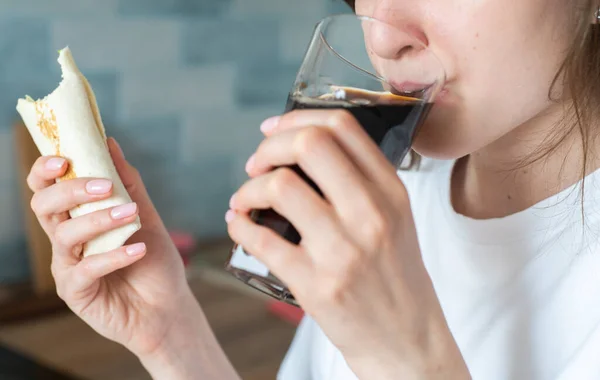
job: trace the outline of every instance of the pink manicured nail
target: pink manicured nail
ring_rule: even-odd
[[[136,243],[126,247],[125,251],[127,255],[131,256],[135,256],[143,254],[146,250],[146,246],[145,243]]]
[[[89,194],[98,195],[105,194],[109,192],[111,190],[112,186],[112,182],[109,180],[104,179],[101,179],[97,180],[93,180],[89,181],[86,185],[86,190]]]
[[[66,161],[65,159],[61,158],[51,158],[46,162],[45,167],[49,170],[56,171],[61,169],[64,165]]]
[[[133,215],[137,212],[137,204],[135,203],[131,203],[119,206],[118,206],[112,209],[110,213],[110,214],[112,218],[117,220],[119,219],[123,219],[129,217]]]
[[[260,129],[263,133],[267,133],[272,131],[273,130],[277,127],[280,121],[281,117],[280,116],[276,116],[270,118],[266,120],[261,124]]]
[[[235,217],[235,212],[231,210],[228,210],[225,216],[225,219],[227,223],[230,223]]]
[[[233,194],[231,198],[230,197],[230,201],[229,204],[231,209],[234,209],[235,207],[236,194]]]
[[[246,172],[250,172],[254,166],[256,158],[254,153],[248,160],[245,166],[245,168]]]

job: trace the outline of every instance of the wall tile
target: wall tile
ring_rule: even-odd
[[[183,118],[180,144],[181,158],[183,162],[190,163],[215,155],[244,156],[248,158],[263,138],[259,128],[260,124],[268,117],[280,114],[284,108],[272,107],[259,107],[255,108],[230,110],[226,109],[201,110],[188,114]]]
[[[160,117],[146,118],[141,118],[117,125],[107,130],[110,135],[115,137],[121,146],[129,161],[140,170],[151,170],[158,164],[176,164],[179,160],[180,156],[179,151],[181,130],[179,117],[176,115],[165,115]]]
[[[232,161],[231,157],[223,156],[212,156],[191,164],[174,166],[164,165],[158,165],[156,170],[152,173],[147,172],[143,177],[151,197],[168,228],[184,229],[201,237],[222,236],[225,232],[224,215],[228,208],[228,201],[234,190],[229,177]]]
[[[245,106],[279,105],[283,110],[289,92],[292,88],[299,66],[296,64],[282,64],[275,66],[268,66],[255,64],[243,65],[238,72],[236,81],[235,96],[238,103]]]
[[[348,13],[352,13],[352,9],[342,0],[328,0],[330,1],[326,1],[326,13],[329,14]]]
[[[50,0],[0,0],[0,9],[3,11],[1,17],[12,17],[21,15],[34,16],[38,16],[46,18],[65,18],[84,15],[91,15],[114,14],[117,8],[117,0]]]
[[[279,45],[281,53],[281,58],[287,63],[296,64],[299,66],[303,59],[311,39],[316,26],[316,22],[309,21],[305,19],[294,19],[282,24],[279,36]]]
[[[117,110],[118,105],[117,102],[117,74],[113,72],[87,72],[85,75],[89,82],[94,92],[100,111],[103,123],[107,129],[116,124]]]
[[[60,76],[56,76],[35,71],[25,73],[8,78],[8,77],[0,78],[0,129],[4,129],[11,128],[16,121],[20,121],[20,117],[16,110],[17,100],[28,95],[36,99],[44,97],[56,88],[60,80]]]
[[[231,63],[218,65],[178,70],[161,70],[132,72],[122,77],[122,95],[121,102],[123,109],[122,115],[126,120],[142,114],[146,117],[168,114],[191,112],[200,107],[233,107],[234,99],[233,95],[235,66]]]
[[[289,19],[302,18],[306,18],[309,20],[317,20],[323,16],[326,10],[326,2],[331,0],[280,0],[276,1],[272,0],[234,0],[231,6],[230,14],[236,16],[245,17],[249,17],[257,15],[265,16],[282,17]]]
[[[0,61],[0,78],[9,78],[21,74],[29,75],[30,73],[47,72],[52,59],[50,54],[49,45],[49,22],[45,20],[30,18],[16,18],[12,19],[0,19],[0,55],[3,57]]]
[[[176,16],[216,16],[220,15],[227,10],[230,5],[231,0],[119,0],[119,11],[122,15],[133,16],[151,16],[164,17],[165,15]]]
[[[125,21],[109,17],[105,18],[66,20],[60,20],[52,24],[52,44],[54,49],[59,49],[69,45],[81,70],[104,70],[109,69],[132,70],[153,67],[176,67],[179,57],[179,46],[180,24],[174,20],[143,20]]]
[[[279,23],[276,19],[262,18],[251,18],[253,19],[197,20],[189,21],[185,24],[182,41],[184,62],[194,65],[220,62],[251,62],[258,61],[267,64],[275,61],[279,56],[278,47]]]

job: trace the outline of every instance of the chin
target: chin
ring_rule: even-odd
[[[460,158],[472,152],[468,143],[471,140],[465,136],[460,136],[465,133],[463,129],[454,127],[459,124],[451,122],[442,115],[432,113],[421,127],[416,137],[412,147],[414,151],[424,157],[441,160],[452,160]]]
[[[445,142],[436,142],[428,141],[422,142],[418,138],[413,145],[413,150],[420,155],[424,157],[439,160],[454,160],[466,156],[458,150],[455,147],[451,146]]]

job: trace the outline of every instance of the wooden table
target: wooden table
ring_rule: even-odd
[[[204,309],[208,319],[224,349],[243,378],[249,380],[275,379],[277,370],[292,339],[295,328],[267,313],[264,304],[265,299],[253,293],[240,291],[205,280],[201,277],[190,280],[191,286]],[[32,357],[44,364],[70,373],[82,379],[140,380],[151,379],[136,358],[121,346],[102,338],[69,311],[39,319],[30,320],[22,324],[0,327],[0,342]]]

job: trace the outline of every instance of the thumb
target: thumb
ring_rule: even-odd
[[[146,219],[144,214],[154,214],[156,213],[140,175],[136,168],[131,165],[125,158],[124,154],[120,146],[115,139],[111,137],[108,141],[109,150],[114,163],[122,182],[133,201],[138,204],[140,211],[140,218]]]

